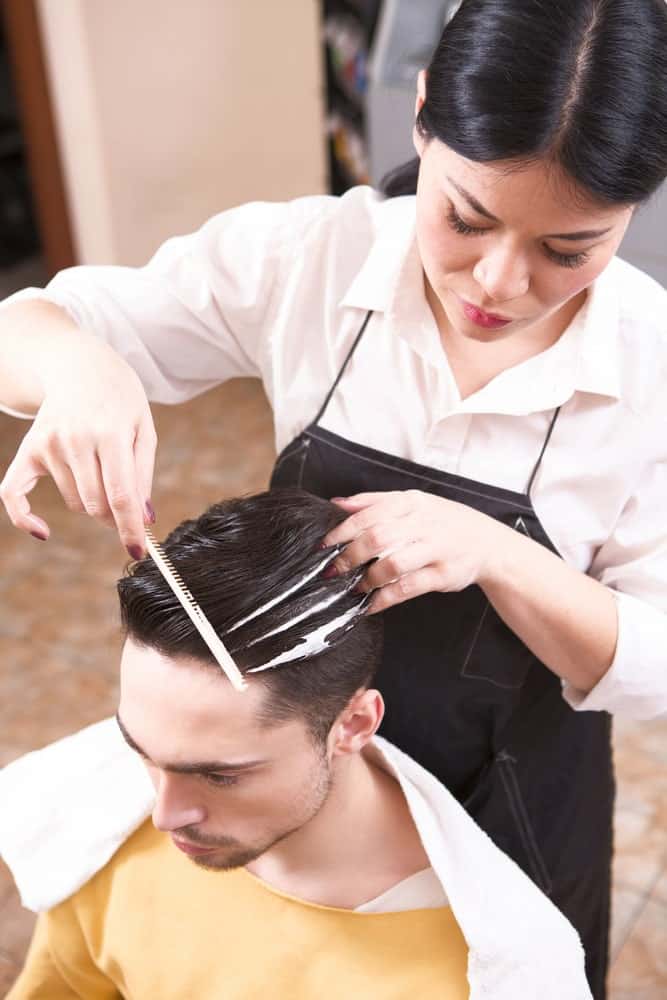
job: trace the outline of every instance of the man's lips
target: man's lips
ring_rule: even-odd
[[[210,847],[206,847],[189,843],[178,839],[172,835],[172,841],[177,848],[190,856],[203,855],[214,851],[218,848]]]

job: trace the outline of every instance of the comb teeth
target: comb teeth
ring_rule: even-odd
[[[146,547],[153,560],[211,652],[235,689],[241,691],[245,689],[246,683],[241,673],[190,591],[185,584],[180,574],[153,535],[150,529],[145,529]]]
[[[170,572],[172,577],[178,584],[181,589],[182,593],[186,600],[190,603],[197,614],[203,614],[199,606],[191,592],[185,583],[181,575],[175,567],[171,559],[167,556],[162,547],[158,542],[154,542],[155,547],[159,552],[165,565]]]

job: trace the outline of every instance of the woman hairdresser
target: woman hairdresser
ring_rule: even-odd
[[[339,501],[350,516],[326,541],[350,541],[337,568],[376,559],[365,578],[376,610],[386,609],[386,653],[379,683],[389,705],[386,735],[441,777],[482,825],[568,916],[582,935],[594,995],[605,996],[613,785],[609,712],[642,718],[667,710],[667,539],[665,526],[667,295],[653,281],[614,257],[634,211],[667,175],[667,5],[657,0],[464,0],[419,82],[414,139],[419,161],[392,177],[387,199],[367,188],[280,205],[252,204],[215,216],[196,234],[167,242],[145,268],[83,267],[60,273],[44,292],[29,290],[11,301],[3,315],[0,400],[17,415],[38,413],[5,477],[1,496],[16,527],[46,539],[49,527],[30,509],[27,497],[39,475],[52,475],[69,507],[115,523],[132,556],[141,554],[143,517],[148,519],[155,439],[147,398],[177,404],[234,375],[259,375],[274,409],[279,455],[271,482],[276,487],[297,485]]]

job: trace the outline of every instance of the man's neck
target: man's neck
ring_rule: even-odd
[[[332,789],[325,803],[314,818],[297,832],[284,839],[247,867],[250,872],[275,887],[299,898],[325,905],[353,909],[383,893],[407,877],[427,867],[429,863],[400,787],[394,778],[361,753],[337,761]]]

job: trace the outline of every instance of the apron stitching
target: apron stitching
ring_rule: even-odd
[[[483,625],[491,606],[489,601],[487,600],[485,607],[475,632],[464,663],[459,676],[488,683],[503,690],[514,691],[518,690],[522,686],[523,680],[518,684],[512,684],[500,682],[496,678],[483,674],[471,674],[467,673],[467,666],[478,641]]]
[[[301,457],[301,461],[297,483],[298,488],[302,488],[303,477],[304,473],[305,462],[308,452],[310,444],[310,441],[307,437],[304,442],[304,446]]]
[[[474,648],[477,642],[484,622],[487,616],[489,608],[489,602],[487,601],[484,610],[474,634],[473,638],[464,662],[461,673],[466,677],[466,669]]]
[[[298,445],[290,450],[285,450],[276,461],[273,471],[275,472],[286,460],[295,456],[304,451],[308,444],[307,440],[299,441]]]
[[[512,759],[507,755],[498,757],[500,777],[503,782],[510,807],[515,819],[519,833],[526,849],[531,856],[533,865],[537,870],[540,888],[548,895],[552,892],[553,884],[535,839],[517,779],[512,764]],[[506,769],[505,764],[509,765]]]
[[[349,455],[357,459],[362,458],[365,462],[389,469],[394,472],[403,473],[401,469],[377,459],[366,457],[368,456],[360,456],[342,446],[326,440],[320,437],[313,430],[309,429],[303,432],[303,434],[318,440],[330,447]],[[438,485],[442,485],[440,480],[421,474],[412,471],[405,474],[418,479]],[[489,500],[495,499],[487,494],[464,487],[456,486],[455,488],[461,492],[480,497]],[[532,513],[532,507],[514,501],[504,500],[506,504],[514,507],[527,513]]]

